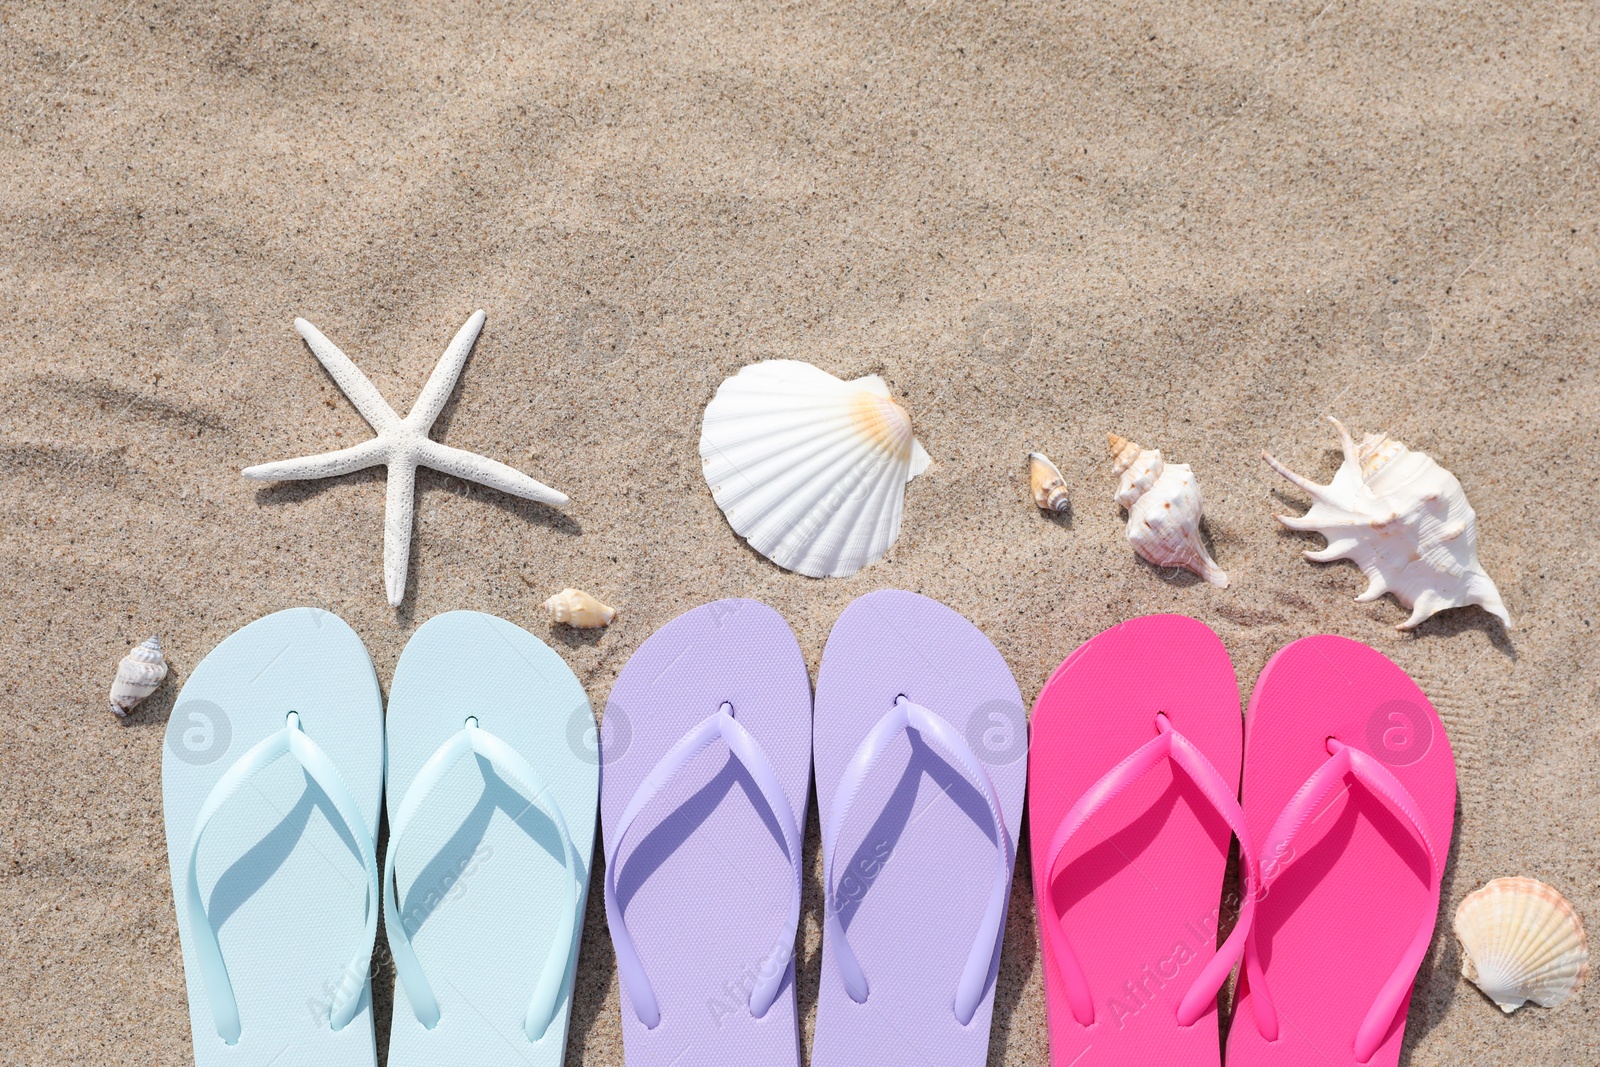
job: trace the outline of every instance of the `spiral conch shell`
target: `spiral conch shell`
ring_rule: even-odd
[[[1030,484],[1034,500],[1039,509],[1059,515],[1069,510],[1070,504],[1064,479],[1059,470],[1047,456],[1038,452],[1030,452],[1028,456],[1029,464]]]
[[[554,621],[576,628],[588,629],[605,627],[614,619],[616,611],[586,592],[577,589],[567,588],[550,597],[542,605],[549,613]]]
[[[1227,588],[1228,576],[1208,554],[1200,535],[1203,501],[1200,487],[1188,464],[1165,464],[1158,450],[1149,450],[1115,434],[1107,434],[1107,443],[1114,462],[1114,470],[1120,477],[1116,501],[1129,511],[1125,534],[1138,555],[1158,567],[1179,566],[1192,571],[1219,588]]]
[[[1303,553],[1315,563],[1350,558],[1367,576],[1370,584],[1355,600],[1368,603],[1390,592],[1413,613],[1396,628],[1412,629],[1440,610],[1477,603],[1509,626],[1511,621],[1497,588],[1477,560],[1476,517],[1457,478],[1424,453],[1414,452],[1384,434],[1369,434],[1357,445],[1339,420],[1328,417],[1339,435],[1345,459],[1333,480],[1325,487],[1296,474],[1267,453],[1262,456],[1274,469],[1313,497],[1313,507],[1302,516],[1277,516],[1291,530],[1318,532],[1328,540],[1325,549]]]
[[[1544,1007],[1554,1007],[1566,1001],[1581,987],[1588,969],[1586,939],[1579,916],[1557,890],[1532,878],[1498,878],[1464,898],[1455,914],[1454,931],[1462,946],[1462,973],[1508,1014],[1530,1001]]]
[[[124,717],[155,691],[167,675],[168,669],[158,637],[152,636],[127,654],[119,663],[109,694],[110,710],[120,718]]]

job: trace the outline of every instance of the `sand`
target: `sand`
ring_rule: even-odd
[[[1029,703],[1060,659],[1099,630],[1141,612],[1184,611],[1215,627],[1233,656],[1245,696],[1270,653],[1301,635],[1333,631],[1374,645],[1416,677],[1444,716],[1460,767],[1460,806],[1437,938],[1415,988],[1405,1064],[1591,1063],[1600,1058],[1600,996],[1506,1017],[1462,979],[1448,919],[1464,894],[1499,874],[1545,878],[1600,920],[1600,694],[1594,639],[1600,572],[1593,507],[1600,428],[1600,173],[1595,166],[1600,20],[1584,4],[908,4],[830,5],[210,3],[6,4],[0,98],[0,359],[0,782],[0,1063],[192,1063],[159,797],[162,735],[179,687],[207,650],[250,619],[297,604],[336,611],[364,637],[385,685],[408,635],[436,612],[471,607],[515,620],[559,648],[600,707],[631,651],[678,612],[717,597],[759,597],[789,619],[814,670],[831,623],[854,597],[881,586],[920,590],[970,616],[1005,654]],[[888,558],[850,579],[817,581],[778,571],[730,532],[700,475],[697,420],[719,381],[750,361],[781,357],[890,380],[936,462],[909,488],[904,532]],[[1318,538],[1281,531],[1271,517],[1307,502],[1258,458],[1263,447],[1321,481],[1338,465],[1325,412],[1426,449],[1459,476],[1479,514],[1482,557],[1516,620],[1511,631],[1473,607],[1398,634],[1399,604],[1352,602],[1365,583],[1353,566],[1304,562]],[[563,513],[423,471],[409,589],[399,611],[384,603],[380,566],[383,472],[267,488],[239,477],[242,466],[353,444],[369,432],[291,328],[297,314],[316,322],[403,411],[458,326],[479,307],[489,322],[434,437],[513,464],[574,498]],[[1136,562],[1124,541],[1102,438],[1114,429],[1195,466],[1226,591]],[[991,1064],[1046,1063],[1042,989],[1025,838],[999,982]],[[597,893],[589,905],[568,1063],[622,1064],[616,971]],[[104,695],[119,656],[152,632],[167,644],[174,676],[126,725],[107,714]],[[620,607],[619,624],[596,636],[552,630],[538,602],[572,584]],[[800,998],[808,1048],[820,965],[820,876],[813,805]],[[1047,521],[1028,502],[1021,456],[1038,447],[1057,459],[1072,491],[1070,519]],[[388,971],[378,979],[380,1057],[391,1003]]]

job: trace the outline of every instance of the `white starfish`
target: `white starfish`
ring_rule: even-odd
[[[415,469],[419,465],[559,508],[570,498],[502,463],[434,441],[427,434],[452,391],[487,316],[479,309],[455,335],[405,419],[401,419],[357,366],[313,325],[300,317],[293,324],[346,396],[377,433],[376,439],[352,447],[301,458],[256,465],[242,470],[245,477],[258,480],[300,480],[338,476],[380,464],[388,465],[384,539],[384,577],[389,604],[398,606],[404,597],[413,524]]]

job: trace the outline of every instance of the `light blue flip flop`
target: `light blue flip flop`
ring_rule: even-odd
[[[324,610],[301,608],[268,615],[226,638],[197,666],[178,697],[166,731],[162,773],[165,822],[196,1062],[201,1067],[316,1064],[320,1067],[373,1067],[377,1057],[370,1000],[370,962],[380,905],[374,842],[382,786],[384,749],[381,695],[370,659],[360,639],[342,620]]]
[[[458,610],[435,617],[419,628],[402,653],[391,689],[387,721],[389,756],[386,796],[390,833],[382,880],[386,932],[398,976],[388,1060],[389,1067],[479,1067],[499,1063],[559,1066],[563,1061],[597,814],[599,763],[593,742],[594,718],[583,688],[559,655],[521,628],[488,614]]]

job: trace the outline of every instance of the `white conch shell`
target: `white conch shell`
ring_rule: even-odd
[[[168,669],[158,637],[152,636],[127,654],[119,663],[109,694],[110,710],[121,719],[153,693],[167,675]]]
[[[1028,456],[1031,488],[1036,506],[1042,510],[1058,514],[1068,511],[1070,504],[1063,476],[1053,462],[1044,453],[1030,452]]]
[[[542,605],[549,613],[554,621],[576,628],[597,628],[609,625],[616,615],[615,610],[584,591],[572,588],[566,588],[546,600]]]
[[[1159,450],[1149,450],[1115,434],[1107,434],[1107,443],[1114,462],[1114,472],[1120,476],[1115,500],[1129,511],[1125,534],[1138,555],[1158,567],[1179,566],[1192,571],[1219,588],[1227,588],[1228,577],[1207,552],[1199,532],[1203,503],[1200,487],[1188,465],[1164,463]]]
[[[929,466],[929,455],[913,437],[910,416],[891,399],[887,385],[876,375],[845,382],[807,363],[775,359],[751,365],[724,381],[705,411],[700,446],[704,472],[715,499],[734,530],[779,567],[813,577],[846,577],[882,557],[897,538],[902,522],[905,484]]]
[[[1329,542],[1323,550],[1303,553],[1316,563],[1349,558],[1367,575],[1370,584],[1355,600],[1368,603],[1390,592],[1413,612],[1397,629],[1412,629],[1440,610],[1477,603],[1510,626],[1510,619],[1496,586],[1479,563],[1476,546],[1476,517],[1457,478],[1431,458],[1381,434],[1366,436],[1358,446],[1339,420],[1328,417],[1339,435],[1345,459],[1332,482],[1324,487],[1296,474],[1266,452],[1262,455],[1273,468],[1313,497],[1313,507],[1302,516],[1277,516],[1288,529],[1321,533]]]
[[[1529,1001],[1545,1007],[1556,1007],[1580,989],[1588,969],[1586,940],[1581,921],[1569,902],[1554,888],[1530,878],[1498,878],[1464,898],[1457,910],[1453,927],[1463,950],[1461,971],[1507,1014]]]

